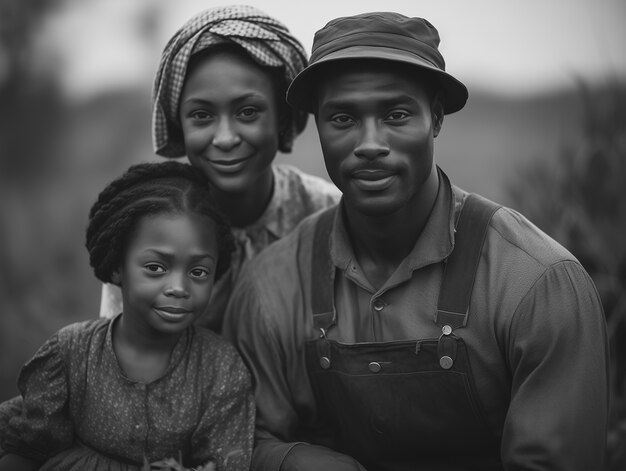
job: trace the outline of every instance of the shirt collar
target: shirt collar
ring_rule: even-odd
[[[407,275],[419,268],[444,260],[451,252],[454,245],[455,216],[458,209],[457,198],[447,175],[438,166],[439,183],[439,190],[430,216],[423,230],[410,253],[399,268],[408,271]],[[331,257],[334,264],[338,267],[345,270],[355,257],[348,233],[342,202],[339,207],[331,235]]]

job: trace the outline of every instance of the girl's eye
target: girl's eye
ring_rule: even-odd
[[[330,120],[331,122],[338,125],[347,125],[353,122],[352,118],[349,115],[345,114],[336,114],[332,116],[331,115]]]
[[[156,263],[150,263],[145,265],[145,269],[150,272],[153,273],[163,273],[165,272],[165,268],[161,265]]]
[[[195,277],[196,278],[205,278],[209,276],[211,272],[207,269],[202,267],[196,267],[198,268],[193,268],[190,272],[191,276]]]

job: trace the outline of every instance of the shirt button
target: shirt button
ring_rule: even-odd
[[[330,366],[330,360],[329,358],[325,356],[320,358],[320,365],[322,369],[328,369]]]
[[[378,298],[374,301],[373,305],[374,309],[375,310],[379,312],[383,310],[385,306],[385,305],[384,301]]]
[[[374,373],[376,373],[380,372],[382,367],[381,367],[380,363],[376,362],[370,362],[368,366],[369,370]]]

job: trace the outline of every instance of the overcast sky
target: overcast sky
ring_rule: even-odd
[[[446,61],[448,70],[471,87],[488,88],[495,92],[519,95],[556,87],[573,85],[577,77],[591,80],[602,79],[608,75],[617,76],[626,82],[626,1],[622,0],[379,0],[251,0],[246,3],[256,6],[285,23],[302,42],[309,54],[314,33],[335,17],[371,11],[392,10],[411,16],[421,16],[432,22],[438,29],[442,40],[440,47]],[[63,71],[69,94],[79,97],[92,94],[108,87],[151,82],[161,52],[167,40],[185,20],[200,10],[230,3],[214,0],[85,0],[75,3],[55,19],[51,26],[54,39],[49,46],[62,49],[64,62]],[[155,43],[146,43],[138,33],[137,21],[147,8],[157,8],[160,25]]]

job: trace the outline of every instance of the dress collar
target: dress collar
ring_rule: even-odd
[[[114,324],[120,319],[123,313],[119,313],[114,317],[109,320],[105,340],[105,350],[110,359],[114,364],[119,375],[129,382],[141,384],[151,384],[156,382],[167,376],[175,369],[185,356],[190,346],[195,327],[191,326],[186,329],[179,338],[171,353],[169,364],[164,373],[159,377],[148,383],[145,383],[131,379],[125,373],[121,367],[114,350],[112,341],[113,329]]]

